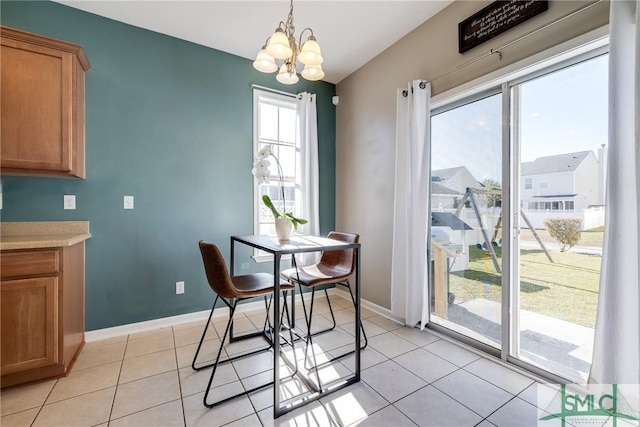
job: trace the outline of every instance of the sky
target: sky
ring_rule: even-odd
[[[608,59],[606,54],[526,82],[521,85],[521,161],[532,161],[540,157],[582,151],[593,150],[597,157],[599,146],[607,143],[608,135],[608,90]],[[446,112],[432,118],[432,166],[434,170],[465,165],[480,182],[486,178],[501,182],[502,153],[501,146],[501,93]]]

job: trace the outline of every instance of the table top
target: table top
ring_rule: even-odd
[[[281,242],[276,238],[265,235],[250,235],[246,236],[231,236],[231,241],[237,241],[270,253],[284,255],[288,254],[334,250],[341,250],[353,248],[360,248],[360,243],[349,243],[324,237],[314,236],[291,236],[289,241]]]

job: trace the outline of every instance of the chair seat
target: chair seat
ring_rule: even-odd
[[[245,275],[235,276],[231,278],[233,284],[236,289],[239,298],[248,298],[267,295],[273,293],[273,275],[266,273],[256,273]],[[281,280],[280,285],[280,291],[289,291],[293,289],[293,285]]]
[[[341,268],[337,268],[323,264],[316,264],[316,265],[301,267],[297,269],[293,268],[285,270],[281,273],[283,277],[291,282],[300,284],[304,286],[311,287],[344,281],[351,275],[351,272]]]

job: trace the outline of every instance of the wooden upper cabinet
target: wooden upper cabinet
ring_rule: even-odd
[[[0,26],[1,51],[0,56],[0,112],[1,116],[0,143],[0,167],[3,174],[85,177],[85,73],[91,66],[81,46],[5,27]]]

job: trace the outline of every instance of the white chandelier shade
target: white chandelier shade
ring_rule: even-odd
[[[279,69],[273,57],[266,52],[266,47],[264,45],[257,55],[256,59],[253,64],[255,69],[264,73],[272,73]]]
[[[311,29],[305,27],[296,43],[295,30],[293,23],[293,0],[291,0],[290,11],[286,22],[281,22],[274,32],[259,51],[253,64],[255,69],[264,73],[272,73],[278,71],[276,80],[283,84],[294,84],[300,81],[296,70],[297,61],[304,65],[301,75],[307,80],[316,81],[326,76],[321,66],[323,59],[320,47]],[[311,33],[306,41],[302,44],[302,36],[307,30]],[[285,61],[280,66],[276,63],[276,59]]]
[[[283,84],[296,84],[299,80],[295,68],[293,64],[285,63],[280,67],[280,70],[276,78],[276,80]],[[291,69],[289,71],[289,64]]]

